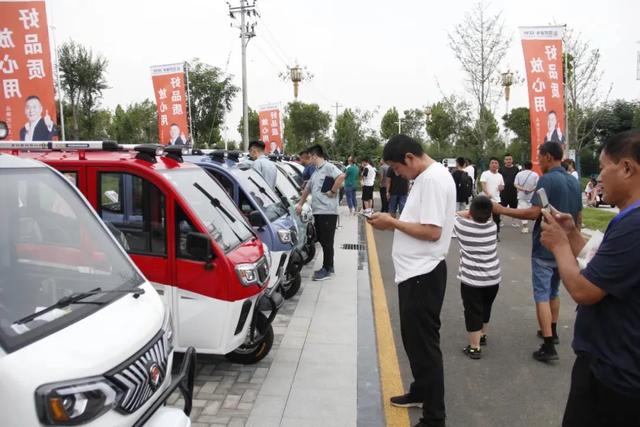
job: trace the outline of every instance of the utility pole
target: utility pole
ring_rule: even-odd
[[[337,118],[339,114],[339,108],[343,107],[343,105],[342,105],[337,102],[336,103],[336,104],[332,106],[335,107],[335,119],[337,122]]]
[[[240,6],[232,6],[227,2],[229,9],[229,14],[232,19],[236,19],[235,13],[240,13],[240,25],[235,27],[240,29],[240,33],[242,52],[242,83],[243,105],[243,149],[248,152],[249,138],[248,107],[247,86],[246,55],[246,48],[251,38],[255,37],[255,29],[256,23],[246,17],[260,17],[256,10],[256,0],[249,4],[248,0],[240,0]]]

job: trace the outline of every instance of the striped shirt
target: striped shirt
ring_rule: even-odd
[[[454,225],[454,231],[460,247],[460,257],[459,270],[457,278],[463,283],[470,286],[479,287],[497,285],[501,280],[500,264],[497,252],[497,225],[491,220],[485,223],[478,223],[470,219],[456,217]]]

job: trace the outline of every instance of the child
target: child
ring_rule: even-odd
[[[487,338],[486,334],[492,306],[497,294],[501,277],[500,266],[497,251],[497,225],[492,220],[492,202],[487,196],[479,195],[472,200],[469,213],[469,218],[457,217],[454,226],[454,233],[457,237],[460,248],[460,260],[458,278],[461,282],[461,293],[464,309],[465,324],[469,335],[469,345],[462,350],[470,359],[480,359],[482,355],[480,345],[486,345]]]

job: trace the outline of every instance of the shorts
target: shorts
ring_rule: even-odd
[[[373,200],[374,186],[363,186],[362,199],[364,201],[368,201]]]
[[[558,268],[555,260],[546,260],[534,257],[531,262],[532,272],[532,282],[534,299],[536,303],[547,302],[558,297],[559,293],[560,278]]]

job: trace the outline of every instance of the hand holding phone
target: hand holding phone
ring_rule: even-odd
[[[365,212],[358,212],[357,214],[362,217],[366,219],[370,219],[372,214],[373,213]]]

